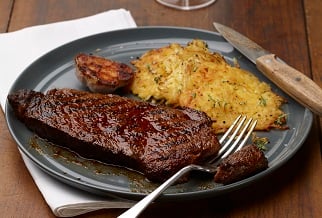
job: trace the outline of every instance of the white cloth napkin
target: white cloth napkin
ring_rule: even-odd
[[[118,9],[79,19],[38,26],[30,27],[17,31],[9,33],[0,33],[0,55],[2,74],[0,82],[0,95],[1,105],[4,110],[7,95],[11,86],[20,73],[31,63],[36,59],[51,50],[59,46],[76,39],[101,32],[125,28],[137,27],[129,11],[122,9]],[[32,161],[22,154],[23,159],[35,182],[47,203],[55,215],[61,217],[70,217],[96,210],[106,208],[127,208],[132,206],[135,202],[124,200],[97,196],[71,187],[56,180],[51,177],[38,168]]]

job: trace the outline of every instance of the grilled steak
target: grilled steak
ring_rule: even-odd
[[[162,106],[158,106],[145,102],[136,101],[132,99],[110,94],[100,94],[70,89],[52,89],[45,94],[29,90],[20,90],[8,96],[9,102],[18,118],[29,128],[43,138],[74,151],[83,157],[127,167],[142,172],[150,181],[163,181],[169,177],[181,168],[192,163],[200,163],[217,154],[220,145],[211,126],[211,120],[205,113],[187,108],[175,109]]]
[[[268,167],[268,161],[263,153],[257,146],[253,145],[247,145],[238,151],[230,155],[221,162],[217,169],[217,173],[216,173],[214,178],[215,182],[219,183],[228,184],[245,178],[261,171]]]
[[[76,75],[79,80],[88,87],[91,91],[95,92],[104,93],[111,93],[115,91],[115,90],[128,84],[133,80],[134,72],[128,65],[100,57],[81,53],[75,57],[76,71]]]

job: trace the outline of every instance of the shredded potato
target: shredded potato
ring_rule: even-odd
[[[261,81],[251,73],[234,66],[230,66],[220,54],[210,52],[205,42],[201,40],[193,40],[185,47],[174,43],[165,47],[148,51],[132,63],[137,69],[133,82],[130,87],[132,92],[145,100],[152,100],[161,101],[168,105],[175,106],[183,106],[192,108],[203,111],[213,120],[213,127],[217,133],[224,132],[231,124],[236,117],[241,114],[258,119],[257,130],[268,130],[271,128],[284,128],[286,121],[285,113],[279,108],[286,101],[281,97],[272,92],[269,85]]]

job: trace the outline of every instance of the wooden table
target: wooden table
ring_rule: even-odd
[[[0,0],[0,32],[11,32],[29,26],[83,17],[111,9],[122,8],[130,10],[138,26],[158,25],[181,26],[213,30],[212,22],[216,21],[232,27],[246,35],[279,56],[291,65],[312,78],[317,83],[322,87],[322,2],[318,0],[219,0],[208,8],[189,12],[173,10],[160,5],[152,0],[97,0],[93,1],[83,0],[66,1],[56,0]],[[141,217],[322,217],[322,200],[321,127],[322,123],[320,117],[315,117],[313,126],[307,139],[302,147],[292,159],[265,180],[238,191],[220,197],[195,201],[159,203],[150,207],[143,213]],[[0,117],[0,166],[1,170],[0,185],[0,206],[1,216],[10,217],[55,217],[46,204],[25,167],[19,154],[16,145],[8,131],[2,111]],[[115,217],[124,210],[118,209],[113,210],[103,210],[87,214],[79,217]],[[11,72],[1,72],[3,76]]]

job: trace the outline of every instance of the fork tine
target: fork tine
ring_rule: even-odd
[[[234,151],[236,150],[236,151],[240,149],[245,145],[247,141],[254,129],[257,123],[257,119],[252,123],[253,119],[251,118],[249,119],[245,125],[244,125],[246,118],[246,116],[239,115],[233,123],[228,130],[220,140],[221,145],[232,131],[234,128],[234,132],[231,135],[229,139],[222,147],[219,151],[217,157],[211,161],[209,162],[212,164],[218,164],[222,159],[226,157]],[[236,137],[236,139],[231,145],[231,143]],[[248,131],[246,135],[245,134],[247,130],[248,128]],[[242,140],[240,139],[243,139],[241,143],[238,143]],[[238,137],[235,136],[239,133]],[[238,126],[235,128],[236,124]],[[239,130],[243,127],[241,131]]]
[[[219,157],[226,151],[227,147],[231,144],[232,140],[234,140],[235,137],[242,126],[246,118],[246,116],[243,116],[242,120],[240,121],[238,125],[235,129],[235,130],[232,134],[228,140],[222,147],[219,151],[217,156]],[[229,134],[238,122],[241,117],[241,114],[234,122],[231,126],[227,132],[229,131]],[[222,140],[218,141],[222,144],[224,140]],[[227,137],[226,135],[225,137]]]
[[[249,129],[246,135],[241,143],[240,142],[238,149],[237,147],[237,151],[241,149],[246,143],[248,139],[252,133],[257,123],[257,120],[255,120]]]
[[[223,136],[221,138],[219,141],[219,142],[221,145],[224,141],[229,135],[233,129],[236,125],[239,120],[242,116],[243,115],[239,115],[234,121],[233,123]]]
[[[252,118],[250,118],[246,124],[244,126],[244,128],[243,128],[234,142],[229,148],[222,156],[221,158],[225,158],[226,157],[235,150],[236,147],[240,141],[243,137],[251,122],[252,122]],[[244,117],[244,118],[240,123],[238,126],[240,128],[236,128],[236,129],[231,138],[235,138],[240,129],[243,125],[245,120],[246,120],[246,117]],[[243,144],[240,144],[238,148],[236,150],[241,148],[242,146],[243,148]],[[248,138],[245,141],[245,139],[241,142],[245,144]]]

